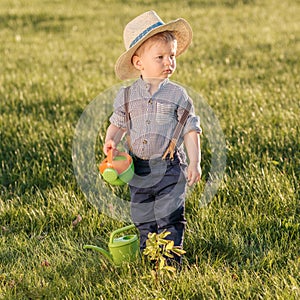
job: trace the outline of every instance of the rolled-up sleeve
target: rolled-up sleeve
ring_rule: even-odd
[[[114,111],[110,118],[109,119],[110,123],[120,128],[126,128],[126,119],[125,115],[124,98],[124,88],[121,88],[118,93],[114,101],[114,106],[113,104],[114,110]]]
[[[193,115],[189,115],[189,116],[183,129],[183,136],[189,132],[191,131],[195,131],[199,134],[203,133],[202,132],[202,130],[200,126],[200,120],[199,116]]]
[[[181,103],[179,108],[178,109],[178,118],[180,119],[184,111],[190,101],[191,106],[187,120],[183,128],[182,132],[182,136],[183,136],[189,132],[192,131],[194,131],[200,134],[202,133],[202,130],[200,126],[200,117],[196,115],[195,114],[194,107],[191,99],[187,96],[186,98],[185,96]]]

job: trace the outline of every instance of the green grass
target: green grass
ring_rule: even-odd
[[[254,0],[128,1],[124,0],[102,1],[52,1],[2,0],[0,6],[0,130],[1,134],[0,249],[0,299],[273,299],[300,299],[300,247],[299,187],[300,167],[299,143],[300,33],[300,2],[291,0]],[[158,287],[148,278],[149,268],[143,264],[126,265],[122,268],[114,267],[97,253],[83,250],[83,245],[89,243],[106,247],[111,231],[126,224],[101,213],[87,201],[76,181],[72,164],[72,144],[76,125],[86,106],[100,93],[119,83],[113,72],[114,63],[123,50],[122,33],[124,25],[132,18],[148,9],[155,9],[165,21],[184,16],[194,29],[193,43],[188,52],[178,59],[178,68],[173,78],[202,95],[218,117],[226,139],[227,165],[224,176],[217,194],[208,206],[199,206],[199,196],[203,190],[204,183],[198,185],[187,200],[186,216],[188,221],[184,247],[186,251],[183,270],[174,280],[161,282]],[[204,179],[210,167],[210,149],[204,127],[202,142]],[[75,227],[71,223],[79,213],[83,220]],[[97,155],[101,157],[101,149],[96,149]]]

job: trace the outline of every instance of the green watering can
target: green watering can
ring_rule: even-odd
[[[137,235],[134,234],[121,236],[122,237],[115,238],[115,236],[128,230],[135,228],[134,224],[118,229],[112,232],[110,236],[110,240],[108,245],[109,249],[109,252],[99,247],[92,245],[86,245],[82,248],[86,249],[90,249],[95,250],[99,252],[104,255],[107,259],[113,263],[118,266],[125,262],[132,262],[136,261],[139,255],[139,241]]]

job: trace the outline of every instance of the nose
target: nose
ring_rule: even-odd
[[[166,66],[170,66],[172,63],[172,58],[170,57],[166,57],[164,61],[164,65]]]

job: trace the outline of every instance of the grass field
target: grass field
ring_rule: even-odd
[[[300,227],[299,188],[300,166],[299,144],[300,32],[300,2],[296,0],[215,0],[163,1],[113,0],[107,1],[51,0],[0,0],[0,130],[1,134],[0,249],[0,299],[198,299],[300,299]],[[193,43],[187,53],[178,58],[176,74],[172,77],[202,95],[217,116],[225,136],[227,161],[225,173],[217,194],[207,206],[199,206],[199,196],[202,192],[210,165],[210,147],[203,127],[203,182],[193,190],[186,202],[186,215],[188,222],[184,247],[186,253],[182,272],[172,280],[166,279],[156,283],[149,279],[149,266],[140,263],[115,267],[99,254],[82,249],[84,244],[93,243],[106,248],[111,231],[128,224],[100,213],[86,198],[77,184],[72,165],[72,144],[76,125],[86,106],[99,94],[120,83],[114,74],[114,63],[123,50],[122,29],[130,19],[149,9],[154,9],[166,21],[180,17],[187,18],[194,31]],[[79,214],[83,218],[75,227],[72,223]],[[95,149],[100,156],[101,149]]]

